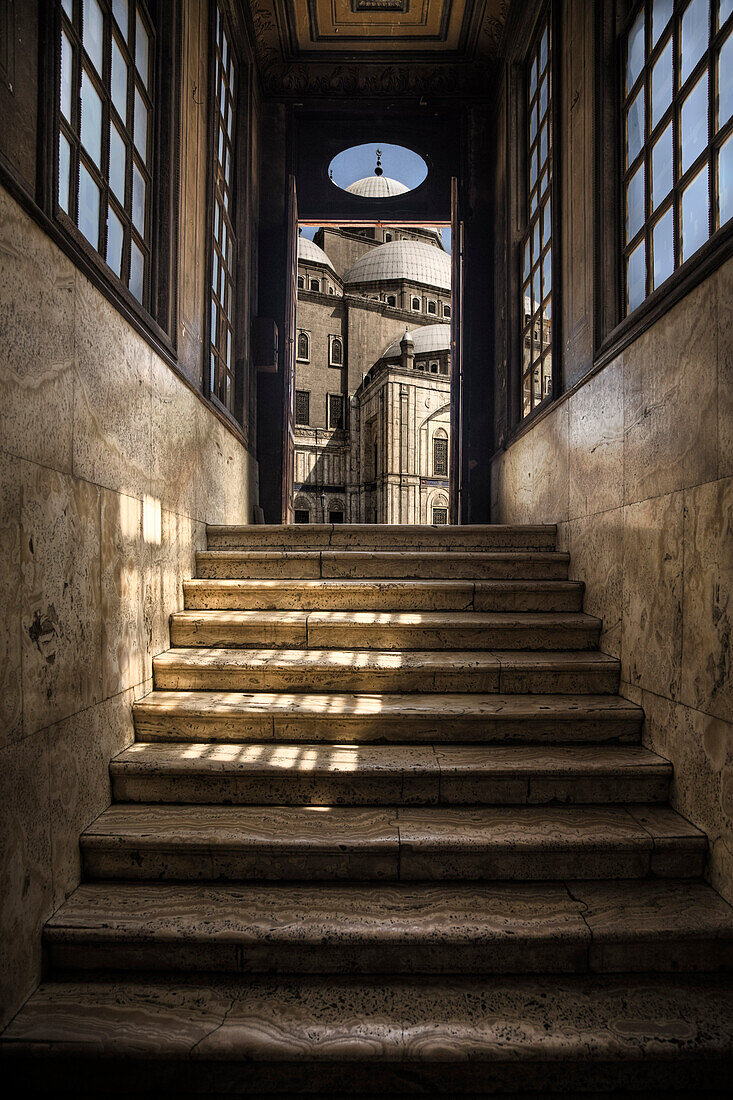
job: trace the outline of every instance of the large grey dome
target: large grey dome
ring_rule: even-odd
[[[451,260],[449,255],[426,241],[402,240],[387,243],[371,250],[359,259],[345,277],[345,283],[358,284],[399,280],[403,279],[449,291],[451,287]]]
[[[298,236],[298,259],[307,262],[317,263],[328,267],[335,273],[332,262],[324,250],[319,247],[311,240],[303,236]]]
[[[372,175],[356,181],[344,189],[353,194],[368,198],[381,198],[393,196],[408,192],[411,189],[400,182],[385,176]]]
[[[435,324],[417,328],[407,333],[414,346],[414,352],[416,356],[449,350],[450,344],[450,324]],[[404,336],[391,344],[382,355],[383,359],[399,358],[401,354],[400,344]]]

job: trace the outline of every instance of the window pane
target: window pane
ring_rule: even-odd
[[[537,58],[535,57],[532,62],[530,72],[530,98],[534,93],[537,86],[538,69],[537,64]]]
[[[147,108],[138,89],[135,87],[134,128],[134,138],[135,146],[141,154],[144,160],[147,160]]]
[[[654,0],[652,15],[652,46],[656,45],[671,16],[673,8],[673,0]]]
[[[733,215],[733,135],[731,135],[722,146],[719,153],[718,172],[720,226],[724,225]]]
[[[672,99],[673,69],[672,62],[672,40],[671,37],[652,69],[652,128],[661,119]]]
[[[114,17],[122,33],[125,40],[127,40],[128,34],[128,0],[113,0],[113,11]]]
[[[109,180],[112,191],[123,206],[125,205],[126,146],[114,123],[110,129],[110,167]]]
[[[718,28],[722,27],[733,11],[733,0],[720,0]]]
[[[108,212],[107,237],[107,263],[117,276],[121,275],[122,256],[124,237],[124,229],[122,223],[110,206]]]
[[[59,170],[58,199],[59,205],[68,215],[70,212],[69,196],[70,178],[71,150],[68,142],[63,133],[59,133]]]
[[[524,246],[523,275],[523,279],[527,280],[530,270],[530,243],[528,239]]]
[[[634,310],[643,302],[646,295],[646,255],[645,242],[644,239],[630,255],[627,262],[627,300],[629,313]]]
[[[721,48],[719,57],[718,76],[717,128],[721,127],[726,123],[733,113],[733,32],[731,32]]]
[[[540,117],[542,117],[547,109],[548,101],[548,83],[547,74],[542,80],[540,87],[540,96],[539,101]]]
[[[552,285],[551,262],[551,250],[548,250],[543,261],[543,271],[542,275],[543,283],[543,298],[547,297],[551,290]]]
[[[83,0],[83,45],[100,77],[102,73],[103,41],[103,18],[101,9],[97,0]]]
[[[100,196],[98,187],[82,162],[80,166],[78,225],[81,232],[95,249],[99,249],[99,226]]]
[[[542,241],[543,245],[546,244],[550,237],[551,229],[551,205],[548,200],[543,209],[543,218]]]
[[[626,91],[629,92],[641,72],[644,61],[644,9],[642,8],[630,31],[628,40],[627,63]]]
[[[101,167],[102,108],[102,102],[87,73],[83,71],[81,86],[81,140],[86,150],[97,166]]]
[[[674,270],[673,212],[672,206],[660,219],[653,229],[653,287],[656,288],[670,276]]]
[[[66,34],[62,31],[61,46],[61,88],[60,105],[61,111],[67,121],[71,122],[72,113],[72,46]]]
[[[643,226],[645,219],[645,168],[643,162],[627,185],[626,239],[628,243]]]
[[[687,187],[682,197],[682,262],[686,260],[696,252],[708,238],[709,228],[708,166],[704,167]]]
[[[140,234],[144,237],[145,225],[145,206],[146,184],[136,164],[133,163],[132,217],[133,223]]]
[[[542,398],[550,396],[552,391],[552,354],[549,350],[542,361]]]
[[[686,80],[702,56],[708,42],[709,16],[709,0],[691,0],[682,18],[681,63],[681,83]]]
[[[112,101],[123,122],[127,123],[127,64],[114,36],[112,36],[112,58],[111,81],[111,91]]]
[[[144,258],[142,253],[134,241],[131,241],[130,275],[129,288],[133,295],[140,301],[142,301],[144,280]]]
[[[143,80],[145,86],[147,89],[149,74],[149,36],[139,12],[136,17],[135,64]]]
[[[62,5],[63,9],[66,13],[70,20],[73,18],[73,0],[62,0]]]
[[[682,167],[683,173],[690,167],[706,147],[708,143],[708,78],[706,72],[695,86],[683,104],[681,114],[681,133]]]
[[[656,208],[668,194],[673,184],[673,158],[672,123],[670,122],[652,148],[652,209]]]
[[[645,108],[645,96],[643,85],[638,94],[629,106],[627,118],[627,167],[632,164],[642,147],[645,134],[644,118]]]
[[[546,26],[541,37],[540,48],[539,69],[541,73],[545,69],[548,59],[549,37],[549,27]]]

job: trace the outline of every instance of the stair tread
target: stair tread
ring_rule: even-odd
[[[406,611],[380,610],[283,610],[261,609],[248,610],[230,609],[200,609],[174,612],[170,618],[177,623],[230,623],[254,624],[258,623],[311,624],[329,623],[362,625],[383,624],[399,626],[447,626],[456,628],[482,626],[546,626],[559,625],[581,629],[599,629],[602,620],[582,612],[528,612],[506,611],[497,612],[446,610],[437,612],[420,610]]]
[[[270,648],[186,647],[172,647],[153,658],[156,666],[227,667],[272,666],[280,664],[289,667],[313,668],[318,664],[332,668],[345,668],[351,664],[359,669],[400,668],[479,668],[498,669],[502,667],[523,669],[566,668],[616,668],[619,664],[618,659],[596,651],[540,651],[524,652],[520,650],[450,650],[446,652],[433,650],[384,650],[315,648],[302,650]]]

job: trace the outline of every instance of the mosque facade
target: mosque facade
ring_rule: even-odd
[[[312,241],[300,235],[298,245],[295,398],[294,512],[296,522],[448,523],[448,497],[450,441],[450,378],[451,261],[437,228],[379,226],[367,228],[322,227]],[[386,196],[408,190],[401,182],[377,173],[351,184],[348,190],[365,196]]]

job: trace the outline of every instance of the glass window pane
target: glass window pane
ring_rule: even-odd
[[[538,122],[538,106],[536,102],[530,113],[530,145],[534,140],[537,134]]]
[[[113,0],[113,15],[122,33],[125,40],[127,40],[128,34],[128,0]]]
[[[682,169],[683,173],[690,167],[706,147],[708,143],[708,77],[706,72],[697,83],[684,102],[681,111],[681,135]]]
[[[627,306],[628,312],[634,311],[644,300],[646,295],[646,252],[645,243],[643,239],[629,257],[627,263]]]
[[[110,129],[110,167],[109,180],[111,189],[121,204],[125,205],[126,150],[125,144],[114,123]]]
[[[652,46],[656,45],[671,16],[673,8],[673,0],[654,0],[652,15]]]
[[[69,144],[63,133],[59,133],[59,168],[58,201],[60,207],[68,214],[70,213],[70,205],[69,201],[71,152]]]
[[[672,40],[671,37],[652,69],[652,127],[656,126],[671,102],[672,98],[673,69]]]
[[[87,73],[84,71],[82,75],[81,90],[81,140],[84,147],[97,166],[101,167],[102,110],[102,102]]]
[[[131,243],[129,290],[141,302],[143,297],[144,277],[144,256],[134,240]]]
[[[718,28],[722,27],[733,11],[733,0],[720,0]]]
[[[628,37],[626,83],[626,91],[629,92],[641,72],[644,62],[644,9],[643,6],[632,27]]]
[[[549,350],[542,361],[542,399],[550,396],[552,389],[552,354]]]
[[[78,219],[78,226],[81,232],[95,249],[99,249],[99,223],[100,201],[99,188],[82,162],[80,169]]]
[[[72,102],[72,46],[66,34],[62,31],[61,44],[61,84],[60,105],[61,111],[67,121],[71,122]]]
[[[532,284],[532,306],[533,312],[537,309],[540,303],[540,270],[538,265],[533,275]]]
[[[733,215],[733,135],[731,135],[722,146],[719,153],[718,174],[720,225],[724,225]]]
[[[523,273],[523,279],[527,280],[530,270],[530,243],[528,239],[524,246]]]
[[[628,243],[643,226],[645,219],[645,167],[643,162],[627,185],[626,239]]]
[[[102,11],[97,0],[83,0],[83,45],[100,77],[102,73],[103,41],[103,18]]]
[[[548,153],[548,124],[546,121],[542,128],[540,136],[540,164],[544,164]]]
[[[548,26],[545,26],[540,43],[540,52],[539,67],[540,71],[543,71],[547,63],[548,58],[549,38],[549,30]]]
[[[134,142],[136,147],[141,154],[144,160],[147,160],[147,131],[148,115],[147,108],[141,95],[138,89],[135,87],[134,128]]]
[[[539,220],[535,222],[532,241],[532,261],[533,265],[538,262],[540,249],[540,233]]]
[[[644,116],[645,112],[645,94],[643,85],[638,94],[629,106],[627,118],[627,167],[631,165],[641,149],[644,142],[645,132]]]
[[[672,124],[671,121],[652,147],[652,209],[654,209],[662,202],[669,192],[673,184],[673,153]]]
[[[543,209],[543,218],[542,241],[543,245],[546,244],[550,237],[551,229],[551,205],[548,200]]]
[[[113,103],[123,122],[127,124],[127,64],[114,36],[112,36],[111,94]]]
[[[708,239],[709,227],[708,166],[706,165],[687,187],[682,196],[682,214],[681,218],[682,238],[682,261],[689,259]]]
[[[538,152],[536,146],[531,155],[530,164],[530,187],[533,187],[537,181],[538,171]]]
[[[726,123],[733,113],[733,32],[731,32],[721,48],[719,57],[718,70],[717,125],[718,129]]]
[[[538,71],[537,58],[535,57],[532,62],[530,70],[530,97],[533,96],[537,86]]]
[[[551,266],[552,262],[551,255],[551,249],[548,249],[543,261],[543,269],[542,273],[543,287],[543,298],[547,297],[551,291],[552,287],[552,275]]]
[[[540,89],[539,107],[540,111],[540,117],[542,117],[547,110],[548,100],[548,77],[546,73],[541,82]]]
[[[671,206],[660,219],[654,227],[652,235],[653,257],[653,288],[657,287],[669,277],[674,271],[673,209]]]
[[[107,263],[119,278],[121,273],[122,257],[124,238],[124,231],[123,224],[110,206],[108,212],[107,235]]]
[[[145,209],[146,187],[145,181],[136,164],[133,163],[132,213],[132,217],[133,223],[140,234],[144,237],[145,229]]]
[[[681,61],[681,83],[686,80],[702,56],[707,46],[709,25],[709,0],[691,0],[682,18]]]
[[[147,89],[149,74],[149,36],[139,12],[137,12],[136,19],[135,64]]]
[[[63,9],[66,13],[70,20],[73,18],[73,0],[62,0],[62,5]]]

